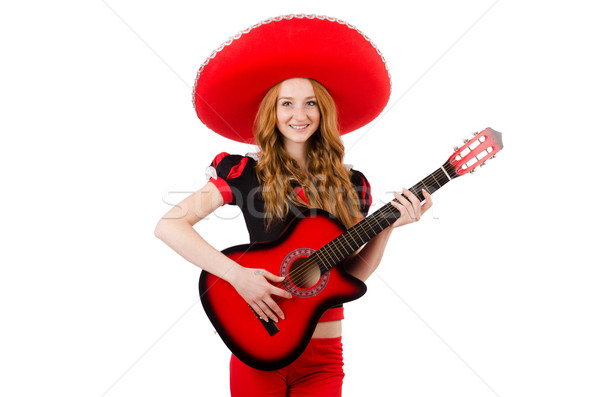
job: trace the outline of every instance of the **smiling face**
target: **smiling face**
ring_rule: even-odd
[[[289,149],[293,146],[298,145],[303,146],[319,127],[320,119],[320,114],[314,90],[312,85],[308,79],[302,78],[293,78],[282,82],[280,86],[277,102],[277,127],[283,138],[285,147]]]

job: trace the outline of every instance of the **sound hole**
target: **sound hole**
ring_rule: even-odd
[[[321,277],[319,266],[314,261],[310,261],[307,257],[302,257],[297,259],[291,264],[288,275],[289,279],[294,286],[303,289],[310,289],[318,283]]]
[[[283,284],[284,288],[296,297],[305,298],[313,297],[319,294],[327,286],[330,276],[330,272],[321,273],[317,262],[313,259],[307,259],[316,251],[311,248],[298,248],[286,255],[281,264],[280,271],[280,275],[285,277]]]

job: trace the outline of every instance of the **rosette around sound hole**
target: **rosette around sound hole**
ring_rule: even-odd
[[[299,297],[309,297],[314,296],[321,292],[326,285],[329,279],[329,272],[322,274],[317,262],[308,257],[316,250],[309,248],[299,248],[289,253],[282,262],[280,271],[280,275],[284,277],[283,286],[293,295]]]

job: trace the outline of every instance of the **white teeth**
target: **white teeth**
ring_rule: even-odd
[[[307,127],[308,127],[308,125],[304,125],[300,126],[290,125],[291,128],[299,130],[299,129],[303,129]]]

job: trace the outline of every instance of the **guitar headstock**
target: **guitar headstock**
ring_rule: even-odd
[[[465,141],[464,145],[459,148],[455,148],[455,152],[450,157],[447,163],[452,168],[456,176],[461,176],[469,172],[474,172],[475,168],[481,165],[484,165],[487,160],[494,157],[503,147],[502,138],[502,134],[489,127],[478,133],[475,133],[473,138]]]

